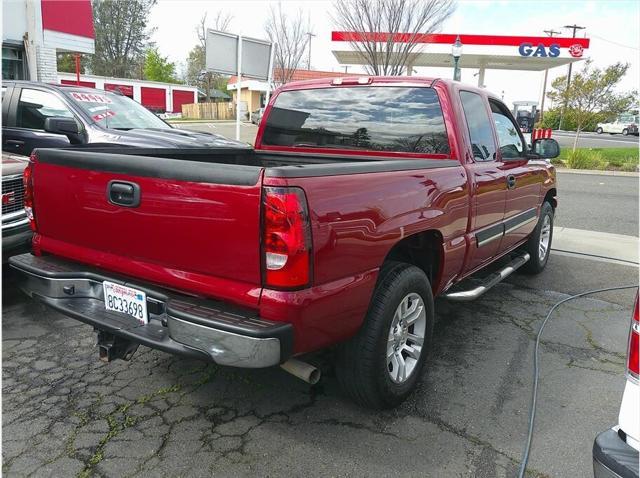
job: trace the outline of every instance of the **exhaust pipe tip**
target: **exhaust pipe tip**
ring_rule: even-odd
[[[312,385],[314,385],[318,383],[321,377],[321,372],[317,367],[302,361],[292,358],[280,365],[282,369],[302,380]]]

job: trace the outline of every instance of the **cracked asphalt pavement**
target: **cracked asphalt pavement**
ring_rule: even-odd
[[[520,276],[497,286],[478,301],[466,304],[436,303],[437,322],[431,359],[416,392],[397,410],[378,412],[360,409],[342,396],[325,354],[314,358],[327,369],[320,383],[312,387],[277,368],[262,370],[240,370],[179,358],[141,347],[130,362],[117,361],[106,365],[99,361],[92,328],[44,308],[12,287],[12,272],[4,269],[2,339],[3,473],[7,476],[124,477],[145,476],[463,476],[492,477],[515,476],[525,439],[532,378],[532,351],[537,328],[551,305],[564,297],[576,283],[564,286],[562,260],[584,269],[581,277],[575,276],[581,287],[616,285],[637,281],[637,269],[552,256],[549,270],[533,280]],[[624,383],[624,363],[633,290],[592,298],[578,299],[560,308],[546,329],[541,350],[541,376],[538,413],[529,470],[531,476],[591,476],[591,446],[597,433],[615,424]],[[614,266],[615,282],[603,284],[595,270]]]

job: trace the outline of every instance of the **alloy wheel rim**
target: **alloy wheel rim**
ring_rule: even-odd
[[[540,261],[544,261],[548,253],[550,243],[551,229],[551,221],[549,215],[545,215],[543,221],[540,237],[539,246],[539,257]]]
[[[402,300],[395,311],[388,336],[386,362],[389,375],[392,381],[396,383],[404,383],[413,374],[421,355],[424,342],[426,326],[426,312],[424,302],[421,296],[416,293],[409,293]]]

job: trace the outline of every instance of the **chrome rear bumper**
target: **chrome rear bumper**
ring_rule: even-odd
[[[28,295],[63,314],[125,339],[170,353],[208,360],[223,365],[247,368],[259,368],[272,366],[286,361],[291,355],[293,347],[293,330],[291,324],[269,321],[259,318],[255,312],[220,302],[180,295],[122,277],[51,256],[36,257],[31,254],[23,254],[9,258],[9,265],[20,272],[19,287]],[[144,291],[147,296],[148,324],[143,325],[126,314],[105,310],[103,284],[104,279]]]

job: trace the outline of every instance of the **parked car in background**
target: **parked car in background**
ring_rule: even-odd
[[[249,368],[280,366],[314,384],[320,370],[298,359],[302,354],[337,345],[336,371],[343,388],[357,403],[374,408],[396,407],[415,388],[431,347],[435,295],[464,302],[478,297],[517,269],[540,274],[549,259],[557,197],[555,168],[545,159],[559,156],[559,147],[555,139],[535,139],[530,149],[511,113],[500,99],[484,90],[449,80],[426,78],[347,77],[286,84],[276,91],[262,119],[254,149],[220,148],[215,151],[114,148],[110,151],[39,149],[33,154],[27,191],[35,210],[33,253],[12,257],[9,263],[20,272],[19,287],[50,307],[96,328],[101,359],[131,358],[139,344],[224,365]],[[464,279],[478,272],[480,282],[464,283]]]
[[[23,203],[24,197],[23,172],[29,162],[27,157],[9,154],[2,152],[2,250],[3,264],[10,255],[29,250],[32,233]]]
[[[74,145],[115,145],[139,147],[177,148],[236,147],[247,147],[247,145],[212,133],[175,129],[137,102],[119,93],[90,88],[23,81],[2,81],[2,150],[10,153],[29,156],[34,148],[47,147],[68,147]]]
[[[259,109],[253,112],[251,116],[251,122],[254,124],[258,125],[260,122],[262,118],[262,116],[264,112],[264,108],[259,108]]]
[[[618,425],[601,433],[596,437],[593,447],[594,478],[638,478],[639,474],[640,429],[640,387],[639,383],[640,373],[639,359],[640,353],[640,324],[638,294],[636,297],[629,332],[628,342],[626,382],[619,414]]]
[[[607,133],[612,134],[635,135],[639,135],[639,119],[638,115],[620,115],[614,122],[598,123],[596,130],[597,134]]]

